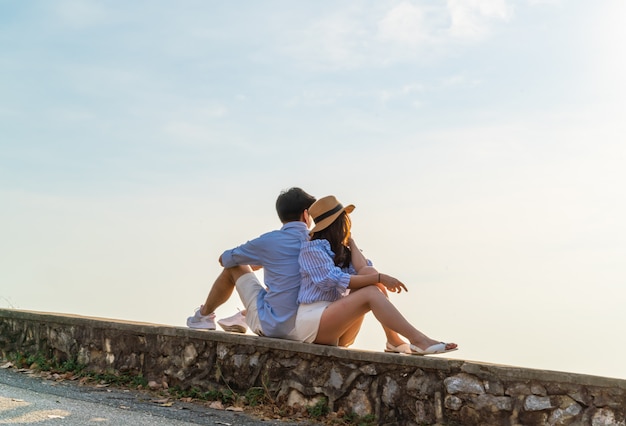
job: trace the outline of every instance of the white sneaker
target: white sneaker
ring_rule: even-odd
[[[230,317],[218,320],[218,325],[226,331],[231,332],[242,333],[246,333],[247,329],[248,329],[247,325],[245,321],[245,317],[240,311],[234,315]]]
[[[216,330],[215,319],[215,313],[211,313],[205,316],[200,313],[201,307],[196,309],[194,316],[188,317],[187,320],[187,326],[190,328],[199,329]]]

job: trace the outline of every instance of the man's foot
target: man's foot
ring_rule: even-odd
[[[230,317],[218,320],[218,325],[226,331],[231,332],[242,333],[246,333],[247,329],[248,329],[247,325],[245,321],[245,316],[241,313],[243,312],[239,312],[234,315]]]
[[[187,326],[190,328],[199,329],[214,330],[216,329],[215,320],[215,313],[211,313],[207,315],[202,315],[200,312],[201,307],[196,310],[194,316],[188,317],[187,320]]]

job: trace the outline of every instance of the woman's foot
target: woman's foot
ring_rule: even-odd
[[[425,349],[422,349],[414,345],[410,345],[411,350],[411,354],[416,355],[427,355],[440,354],[449,352],[457,350],[457,344],[449,344],[442,342],[436,344],[432,345]]]
[[[441,342],[431,339],[426,339],[418,343],[411,343],[410,347],[412,354],[422,355],[435,354],[449,352],[459,349],[457,343],[447,343]]]

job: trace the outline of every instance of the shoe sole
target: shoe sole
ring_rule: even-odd
[[[224,325],[218,322],[218,323],[223,330],[229,332],[241,333],[242,334],[246,333],[247,329],[248,328],[241,325]]]
[[[458,350],[458,348],[453,348],[455,349],[450,349],[441,351],[437,351],[426,353],[425,351],[424,353],[412,352],[411,355],[418,356],[423,356],[432,355],[443,354],[451,352]]]
[[[216,330],[216,328],[215,327],[211,328],[203,325],[201,324],[195,325],[197,324],[191,324],[187,323],[187,327],[190,328],[194,329],[211,330]]]

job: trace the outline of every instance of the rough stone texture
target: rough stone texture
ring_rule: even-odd
[[[550,409],[554,408],[550,400],[550,397],[542,397],[534,395],[530,395],[525,399],[524,406],[525,411],[541,411]]]
[[[433,357],[422,357],[354,350],[214,331],[201,331],[178,327],[67,315],[0,309],[0,354],[4,357],[9,353],[40,354],[59,361],[76,360],[92,371],[119,374],[142,374],[152,385],[207,390],[226,384],[236,391],[244,391],[252,387],[264,387],[278,404],[314,405],[323,398],[327,399],[330,410],[364,415],[374,415],[380,424],[422,425],[426,424],[453,425],[626,425],[626,381],[599,377],[476,363]]]

